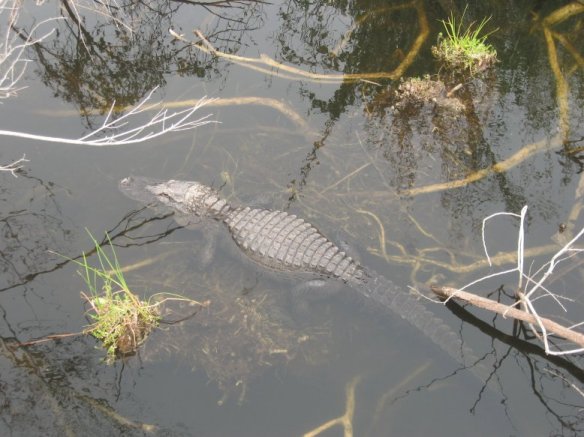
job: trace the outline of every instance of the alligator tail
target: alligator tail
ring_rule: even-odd
[[[484,384],[489,384],[490,372],[479,360],[471,349],[463,343],[459,334],[452,330],[447,324],[428,309],[421,301],[411,294],[399,288],[390,280],[368,269],[363,276],[368,280],[355,284],[354,288],[366,297],[368,301],[376,304],[397,314],[419,330],[435,344],[464,368],[469,368]]]

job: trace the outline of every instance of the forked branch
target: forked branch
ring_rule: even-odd
[[[0,0],[0,100],[14,96],[24,87],[17,84],[23,76],[29,60],[23,58],[24,53],[28,47],[44,40],[50,36],[55,32],[54,28],[39,36],[39,29],[51,22],[62,18],[50,18],[42,21],[33,26],[31,30],[27,33],[18,30],[17,25],[22,4],[21,0]]]
[[[25,154],[23,154],[23,156],[19,159],[10,163],[9,164],[0,166],[0,171],[5,171],[9,172],[15,177],[17,177],[17,172],[23,167],[23,163],[25,162],[29,162],[28,158],[27,160]]]
[[[486,222],[492,218],[502,215],[517,217],[520,221],[517,243],[517,263],[515,268],[497,272],[478,279],[458,289],[446,287],[432,287],[433,292],[447,301],[452,298],[461,299],[478,307],[499,313],[505,317],[509,316],[528,323],[533,333],[544,343],[545,353],[553,355],[560,355],[580,353],[584,352],[584,334],[574,330],[582,324],[581,322],[569,327],[563,326],[538,314],[535,302],[542,298],[550,298],[560,307],[563,312],[568,312],[569,306],[563,302],[571,302],[572,300],[556,294],[549,290],[546,284],[557,266],[562,262],[581,253],[584,249],[575,246],[584,234],[583,228],[577,234],[553,255],[551,259],[534,272],[527,274],[524,269],[524,255],[525,235],[524,223],[527,210],[525,205],[520,214],[508,213],[496,213],[483,220],[483,241],[486,258],[490,261],[484,234]],[[490,278],[517,273],[517,302],[510,306],[504,305],[464,291]],[[557,335],[575,344],[577,348],[562,350],[551,346],[549,338],[550,334]],[[513,308],[519,304],[521,309]]]
[[[195,105],[179,111],[171,112],[166,109],[161,109],[147,122],[134,127],[128,127],[131,118],[134,118],[140,114],[151,109],[153,105],[147,105],[157,88],[153,88],[141,102],[127,113],[117,118],[112,117],[115,106],[114,102],[101,126],[87,135],[77,139],[71,139],[4,130],[0,130],[0,135],[50,142],[90,146],[117,146],[137,143],[149,140],[171,132],[191,130],[209,123],[216,123],[217,121],[209,120],[210,114],[194,119],[193,114],[212,100],[205,97],[197,101]]]

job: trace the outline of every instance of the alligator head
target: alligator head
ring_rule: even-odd
[[[220,199],[218,193],[212,188],[198,182],[173,180],[165,181],[140,177],[130,177],[123,179],[120,183],[120,189],[129,196],[137,200],[160,203],[169,207],[180,213],[199,216],[216,216],[227,203]]]
[[[200,216],[207,215],[209,206],[217,200],[217,196],[211,188],[197,182],[173,180],[146,186],[146,189],[154,195],[158,201],[180,212],[188,214],[194,214]],[[208,206],[206,200],[216,198]]]

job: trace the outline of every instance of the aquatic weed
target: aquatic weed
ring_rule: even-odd
[[[80,293],[89,306],[88,317],[91,322],[84,330],[82,334],[90,334],[101,342],[106,352],[106,363],[110,364],[114,362],[117,357],[132,354],[145,340],[150,332],[161,323],[160,305],[167,301],[183,301],[200,305],[205,305],[179,295],[168,293],[158,293],[145,300],[140,299],[128,286],[108,233],[106,237],[111,252],[109,256],[99,242],[87,231],[95,247],[98,262],[97,266],[91,266],[84,251],[81,261],[68,258],[82,268],[78,273],[82,278],[87,288],[87,292]]]
[[[496,62],[496,51],[491,45],[486,43],[487,37],[495,32],[497,29],[481,35],[486,25],[490,21],[491,17],[483,18],[480,23],[472,22],[464,29],[463,23],[467,8],[466,6],[460,19],[461,20],[457,20],[452,12],[448,20],[441,20],[446,32],[446,38],[440,33],[438,39],[438,45],[432,47],[432,51],[433,55],[453,69],[464,70],[474,74],[487,68]]]

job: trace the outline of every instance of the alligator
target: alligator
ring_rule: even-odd
[[[399,289],[392,281],[373,271],[362,266],[327,238],[311,224],[296,216],[283,211],[232,205],[220,197],[219,192],[212,188],[199,182],[173,180],[163,181],[142,177],[129,177],[122,180],[119,185],[121,191],[130,198],[149,204],[162,204],[188,216],[207,217],[223,223],[227,226],[235,242],[242,252],[261,266],[280,272],[294,272],[311,273],[324,278],[334,278],[345,283],[368,301],[383,310],[393,311],[419,330],[452,358],[462,365],[473,364],[478,361],[471,350],[464,345],[460,337],[413,295]],[[485,382],[484,375],[476,375]]]

